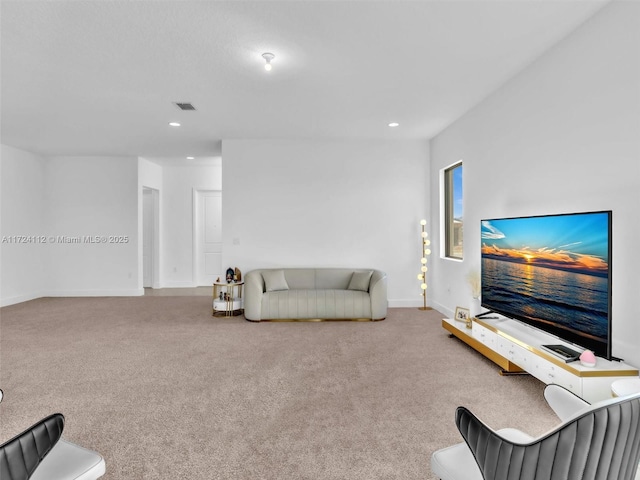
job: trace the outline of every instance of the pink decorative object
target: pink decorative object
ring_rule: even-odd
[[[595,367],[596,363],[596,358],[593,352],[589,350],[585,350],[580,356],[579,358],[582,365],[588,367]]]

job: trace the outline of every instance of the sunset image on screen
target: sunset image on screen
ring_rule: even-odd
[[[608,276],[608,248],[606,235],[608,218],[604,215],[576,216],[565,216],[483,221],[481,233],[482,237],[482,257],[586,274],[600,276]]]

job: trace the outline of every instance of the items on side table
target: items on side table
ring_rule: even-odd
[[[244,282],[240,281],[230,283],[216,282],[213,285],[213,292],[212,315],[215,316],[236,316],[243,313],[243,301],[242,297]]]

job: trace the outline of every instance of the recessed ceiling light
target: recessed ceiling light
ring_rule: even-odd
[[[189,157],[185,157],[187,158],[185,159],[192,160],[196,158],[192,156],[188,156]]]
[[[169,122],[169,125],[173,127],[179,127],[181,124],[177,122]]]
[[[388,124],[388,126],[393,128],[394,127],[398,127],[399,125],[400,124],[396,122],[392,122]]]

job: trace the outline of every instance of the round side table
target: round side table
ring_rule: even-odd
[[[213,303],[212,316],[236,316],[243,313],[242,302],[242,292],[244,281],[237,281],[232,283],[214,282],[213,287]]]

